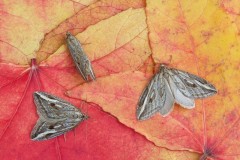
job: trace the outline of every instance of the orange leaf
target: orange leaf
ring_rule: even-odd
[[[133,159],[140,160],[153,159],[176,160],[219,159],[231,159],[236,160],[240,158],[239,141],[239,82],[240,77],[238,71],[240,62],[239,27],[240,22],[239,13],[240,6],[237,0],[224,0],[220,2],[216,0],[179,1],[147,0],[146,5],[144,0],[60,0],[30,2],[25,0],[16,1],[1,1],[0,46],[0,107],[0,159],[99,159]],[[136,107],[140,95],[152,76],[159,63],[167,63],[173,67],[191,72],[204,78],[217,86],[218,95],[202,100],[196,100],[196,107],[192,110],[186,110],[177,105],[169,116],[163,119],[159,114],[146,121],[136,121]],[[72,131],[67,134],[67,141],[65,142],[63,136],[47,141],[39,142],[30,141],[30,133],[38,118],[32,97],[33,91],[42,90],[66,99],[78,107],[91,117],[76,127],[75,136]],[[97,77],[96,81],[86,83],[77,71],[67,49],[65,39],[66,31],[69,31],[79,39],[91,61]],[[85,104],[82,100],[89,102]]]
[[[77,33],[84,30],[78,30],[77,26],[81,26],[88,29],[77,35],[80,40],[89,44],[84,45],[84,49],[89,53],[98,77],[109,74],[138,69],[151,53],[148,44],[144,10],[142,9],[131,9],[124,11],[129,8],[143,8],[145,4],[141,1],[91,1],[80,0],[78,1],[62,1],[40,2],[34,3],[26,1],[13,2],[9,1],[2,4],[4,10],[1,14],[1,20],[5,23],[1,23],[0,34],[0,44],[1,54],[0,69],[1,73],[0,78],[1,82],[0,89],[0,159],[70,159],[136,159],[140,160],[153,159],[179,157],[180,159],[193,158],[197,157],[198,155],[182,151],[172,152],[166,149],[157,147],[142,136],[133,130],[118,122],[115,118],[104,112],[97,105],[89,104],[83,104],[83,102],[76,99],[69,99],[64,94],[65,91],[83,82],[81,77],[75,68],[66,48],[64,38],[67,30]],[[51,140],[40,142],[34,142],[30,140],[30,133],[38,117],[36,113],[36,108],[33,102],[32,93],[38,90],[42,90],[58,96],[69,101],[83,110],[90,118],[78,126],[75,131],[76,136],[71,132],[68,133],[66,143],[63,136]],[[46,32],[50,32],[44,38],[37,53],[37,59],[31,59],[35,56],[35,52],[39,47],[39,42]],[[69,23],[71,20],[76,25],[75,31]],[[73,14],[73,16],[56,27],[56,25]],[[116,63],[123,64],[118,67],[113,68]],[[99,36],[106,39],[101,41],[97,40]],[[78,23],[83,21],[86,17],[85,23]],[[89,6],[84,6],[89,4],[94,3]],[[119,30],[114,30],[117,26]],[[18,28],[15,27],[17,22]],[[118,13],[120,15],[113,16]]]
[[[140,8],[144,6],[144,5],[143,1],[139,0],[135,1],[136,0],[131,0],[127,1],[123,0],[116,0],[112,1],[106,0],[101,0],[93,4],[88,7],[81,10],[73,16],[66,20],[62,23],[56,28],[47,34],[43,41],[41,46],[38,52],[37,57],[38,61],[40,61],[44,60],[55,51],[64,43],[65,43],[65,35],[66,31],[71,31],[74,35],[85,30],[86,28],[99,22],[102,20],[106,19],[129,8]]]
[[[43,38],[45,33],[49,32],[53,28],[54,28],[61,22],[78,11],[84,8],[88,5],[92,3],[96,0],[74,2],[74,1],[65,0],[45,1],[29,1],[21,0],[17,2],[13,0],[10,0],[1,2],[1,9],[0,14],[1,18],[0,29],[1,61],[14,63],[19,64],[27,64],[29,59],[36,57],[35,53],[39,47],[40,43],[39,43]]]
[[[155,63],[168,63],[172,66],[192,73],[200,76],[215,84],[218,90],[218,95],[202,100],[196,100],[196,107],[192,110],[186,110],[176,105],[174,110],[169,117],[163,118],[158,114],[149,120],[142,122],[136,121],[136,106],[141,93],[149,81],[149,72],[151,73],[147,66],[141,67],[141,72],[128,72],[115,74],[96,79],[98,82],[79,85],[66,93],[71,97],[82,99],[100,105],[105,111],[110,113],[118,118],[120,122],[132,128],[137,132],[141,134],[158,146],[167,148],[171,150],[185,150],[199,154],[204,159],[208,158],[219,159],[239,159],[239,111],[238,107],[240,103],[238,96],[239,89],[238,85],[240,77],[238,73],[240,58],[239,32],[237,27],[239,16],[234,20],[232,15],[222,9],[222,5],[217,3],[217,1],[198,1],[194,2],[188,1],[152,1],[148,0],[146,9],[147,21],[149,32],[149,38],[152,51],[152,58]],[[147,65],[150,63],[142,63]]]

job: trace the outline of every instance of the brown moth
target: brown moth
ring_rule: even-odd
[[[67,45],[69,49],[71,55],[73,59],[77,69],[83,77],[85,81],[89,81],[88,80],[89,75],[91,78],[91,79],[95,80],[96,79],[95,76],[94,71],[93,71],[91,63],[89,59],[85,53],[80,43],[77,38],[73,36],[70,32],[68,32],[66,33],[67,39]]]
[[[81,122],[88,118],[88,116],[84,114],[77,108],[68,102],[60,98],[45,92],[35,92],[33,95],[35,104],[37,108],[37,112],[39,116],[39,118],[31,133],[31,139],[37,141],[47,140],[58,136],[61,135],[74,128]]]
[[[138,104],[137,113],[137,120],[144,120],[149,118],[158,112],[163,116],[167,116],[173,109],[175,102],[188,109],[191,109],[195,107],[195,99],[200,98],[205,98],[213,95],[217,93],[216,88],[211,84],[205,80],[195,75],[191,74],[187,72],[172,68],[168,68],[166,65],[161,65],[159,72],[155,74],[155,75],[150,82],[141,95]]]

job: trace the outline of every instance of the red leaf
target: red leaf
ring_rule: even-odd
[[[67,99],[63,94],[66,89],[65,87],[58,84],[50,75],[46,75],[45,72],[44,66],[37,66],[33,60],[32,66],[18,69],[16,65],[12,66],[11,64],[1,64],[1,70],[14,70],[14,66],[17,68],[13,75],[6,74],[10,76],[6,78],[1,77],[2,81],[7,82],[0,87],[1,117],[1,121],[0,126],[1,130],[0,135],[0,158],[4,159],[76,159],[144,159],[161,156],[168,157],[170,153],[165,149],[156,147],[142,136],[135,132],[131,129],[121,124],[113,117],[100,110],[98,106],[89,104],[76,100]],[[68,100],[82,109],[84,113],[87,113],[90,117],[89,119],[82,123],[73,131],[67,133],[67,139],[65,143],[63,136],[51,140],[40,142],[30,141],[30,133],[38,118],[35,105],[33,103],[32,93],[37,90],[44,90]],[[176,151],[175,156],[186,157],[184,153]],[[193,153],[187,156],[196,156]]]
[[[51,32],[45,37],[40,50],[37,55],[37,60],[42,63],[36,63],[35,59],[32,59],[30,65],[26,64],[32,56],[28,57],[25,51],[31,51],[32,47],[24,48],[29,45],[26,41],[22,41],[24,45],[16,47],[10,43],[17,44],[10,38],[9,33],[5,34],[7,37],[1,36],[1,59],[0,68],[1,72],[0,101],[1,106],[0,111],[0,159],[84,159],[149,159],[155,157],[170,157],[170,151],[157,147],[133,130],[118,122],[115,118],[104,112],[97,106],[92,104],[88,104],[76,99],[69,99],[64,95],[65,91],[83,82],[81,77],[75,68],[67,50],[64,46],[57,50],[57,48],[64,43],[63,41],[65,30],[71,29],[71,27],[62,27],[69,22],[67,21]],[[38,118],[32,96],[33,92],[38,90],[42,90],[63,98],[80,107],[82,111],[90,116],[88,120],[80,124],[75,130],[75,136],[73,131],[67,133],[67,141],[65,143],[63,136],[48,141],[36,142],[30,140],[30,134],[32,129]],[[127,41],[123,40],[117,47],[111,48],[102,53],[93,64],[95,69],[102,67],[104,69],[97,73],[98,77],[114,72],[119,72],[140,67],[142,62],[146,59],[149,53],[149,47],[146,48],[147,41],[141,40],[142,36],[146,39],[146,32],[143,27],[142,30],[137,31],[137,35],[133,34]],[[121,2],[117,1],[109,4],[102,2],[98,2],[88,7],[88,9],[80,11],[72,18],[76,20],[80,17],[80,21],[86,12],[95,14],[100,17],[97,21],[107,18],[129,7],[141,7],[142,2],[139,3],[127,1]],[[125,67],[116,68],[111,71],[109,70],[113,61],[118,62],[118,59],[107,55],[111,52],[118,57],[122,57],[129,65]],[[55,46],[55,40],[51,39],[51,34],[56,34],[56,30],[60,30],[63,34],[57,37],[57,43]],[[131,57],[127,53],[133,56],[140,51],[133,64],[129,61]],[[184,152],[176,152],[171,156],[186,157]],[[97,22],[93,19],[84,25],[86,27]],[[107,15],[102,15],[93,10],[98,9]],[[195,154],[186,153],[190,157],[195,157]],[[138,45],[143,45],[143,47],[137,48]],[[126,13],[133,13],[130,10]],[[142,14],[144,10],[139,10]],[[108,66],[103,66],[108,62]],[[115,5],[119,7],[115,9]],[[25,38],[20,36],[23,40]],[[56,49],[57,52],[53,53]]]
[[[96,83],[83,84],[68,91],[68,96],[81,99],[100,105],[106,111],[117,117],[119,121],[143,135],[157,146],[166,147],[171,150],[185,150],[199,154],[204,159],[210,158],[217,159],[239,159],[239,111],[238,107],[239,103],[238,93],[239,89],[238,85],[240,76],[237,69],[240,63],[239,58],[239,34],[235,27],[239,19],[233,20],[232,14],[228,20],[228,12],[222,12],[222,6],[218,5],[211,1],[198,1],[192,4],[190,1],[177,2],[173,1],[157,1],[147,1],[146,13],[149,32],[149,37],[152,54],[141,69],[142,72],[130,72],[120,73],[99,78]],[[157,63],[170,63],[170,65],[180,69],[185,70],[202,77],[215,84],[218,89],[218,95],[204,100],[196,100],[196,107],[192,110],[187,110],[182,108],[177,105],[171,115],[165,118],[157,114],[149,120],[142,122],[136,121],[136,108],[139,97],[150,78],[147,73],[152,73],[148,65],[152,66]],[[237,39],[232,37],[238,37]]]
[[[0,159],[90,159],[100,159],[113,160],[132,159],[141,160],[152,159],[177,160],[210,159],[239,159],[239,111],[238,106],[239,76],[238,72],[239,64],[239,20],[238,11],[239,7],[235,1],[228,3],[224,1],[218,5],[212,1],[197,1],[193,3],[189,1],[147,1],[147,7],[143,0],[76,0],[48,1],[50,2],[8,1],[0,2],[1,9],[0,40],[0,135]],[[140,122],[136,120],[136,106],[140,95],[159,63],[169,63],[174,66],[199,75],[216,84],[220,94],[203,101],[197,101],[195,110],[186,110],[176,105],[171,115],[165,118],[157,115],[146,121]],[[33,92],[40,90],[46,91],[69,101],[81,109],[84,113],[88,114],[90,118],[79,125],[75,130],[67,133],[66,143],[62,136],[47,141],[35,142],[30,140],[30,133],[38,118],[32,96]],[[96,81],[85,83],[75,67],[65,44],[65,31],[70,31],[79,39],[90,59],[97,77]]]

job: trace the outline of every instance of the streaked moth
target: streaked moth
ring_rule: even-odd
[[[77,108],[68,102],[60,98],[50,94],[43,92],[36,92],[33,94],[34,100],[34,102],[36,106],[38,115],[39,115],[39,118],[31,133],[31,139],[36,141],[47,140],[58,136],[63,134],[77,126],[79,123],[88,118],[88,116],[84,114]]]
[[[178,70],[173,68],[169,68],[165,65],[161,65],[159,72],[155,74],[155,75],[150,82],[141,95],[138,103],[137,114],[137,120],[145,120],[149,118],[158,112],[164,117],[168,115],[173,109],[175,102],[179,104],[184,108],[191,109],[195,107],[195,99],[200,98],[204,98],[216,94],[217,92],[216,88],[211,84],[205,80],[197,76],[184,71]]]
[[[73,59],[77,69],[80,73],[86,82],[87,80],[88,82],[89,75],[93,80],[97,79],[95,77],[94,71],[93,71],[91,63],[89,59],[85,53],[80,43],[77,38],[73,36],[70,32],[68,32],[66,33],[67,39],[67,45],[69,49],[71,55]]]

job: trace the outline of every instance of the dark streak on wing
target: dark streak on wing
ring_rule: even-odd
[[[169,73],[177,87],[182,93],[184,95],[187,97],[192,98],[204,98],[213,95],[217,92],[215,87],[211,84],[205,80],[197,76],[184,71],[179,70],[171,68],[170,70],[169,68]]]
[[[148,85],[144,90],[141,96],[140,97],[137,110],[137,116],[138,120],[145,120],[149,118],[159,111],[163,106],[164,102],[165,104],[165,99],[166,95],[164,89],[164,83],[161,71],[154,76]]]

